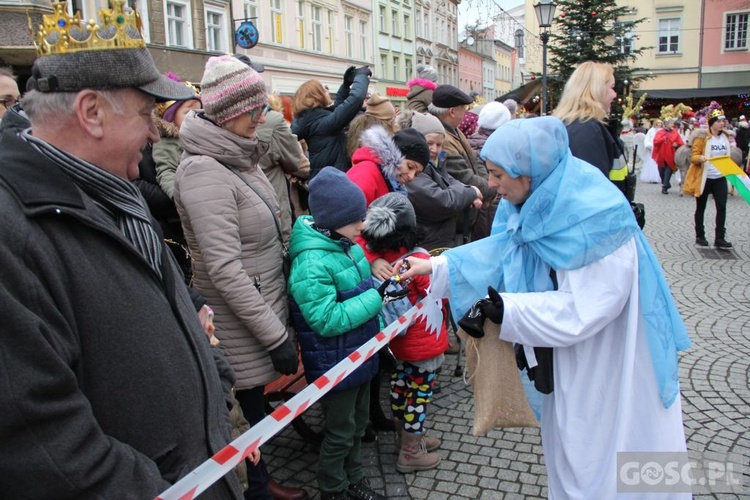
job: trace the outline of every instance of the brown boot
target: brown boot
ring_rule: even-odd
[[[422,433],[423,440],[427,451],[432,452],[440,448],[442,443],[439,437],[429,436],[425,433]],[[395,417],[393,419],[394,428],[396,429],[395,440],[395,444],[396,450],[400,451],[401,447],[401,435],[403,428],[403,422]]]
[[[422,434],[422,439],[424,443],[427,452],[432,452],[440,448],[441,444],[440,438],[428,435],[425,433]]]
[[[415,434],[402,430],[401,441],[402,443],[397,461],[396,468],[398,472],[405,473],[436,468],[442,458],[436,453],[427,452],[424,440],[422,434]]]

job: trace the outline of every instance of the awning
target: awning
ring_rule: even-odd
[[[633,94],[637,97],[644,93],[648,93],[648,98],[657,99],[668,99],[681,100],[732,96],[737,97],[741,95],[750,96],[750,86],[746,87],[705,88],[697,89],[673,89],[635,90]]]
[[[524,104],[531,98],[541,91],[541,79],[534,79],[510,92],[496,98],[495,101],[502,102],[508,99],[512,99],[520,104]]]

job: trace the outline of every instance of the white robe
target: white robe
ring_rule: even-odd
[[[576,270],[557,272],[558,290],[538,293],[502,293],[505,308],[500,337],[504,340],[539,347],[554,347],[554,393],[543,396],[541,425],[550,499],[569,499],[652,498],[645,494],[617,494],[617,451],[663,451],[686,452],[686,447],[679,396],[668,410],[663,407],[658,391],[639,303],[636,241],[632,239],[616,251],[598,261]],[[447,292],[447,268],[445,257],[433,259],[433,293]],[[660,499],[692,498],[690,494],[659,494],[652,497]]]
[[[642,163],[640,179],[642,182],[653,183],[661,183],[661,179],[656,161],[652,158],[653,150],[653,142],[655,135],[658,130],[656,127],[652,127],[647,133],[644,142],[644,153],[642,159]]]

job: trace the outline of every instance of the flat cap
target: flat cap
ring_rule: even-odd
[[[471,97],[459,89],[451,85],[439,85],[433,92],[432,104],[439,108],[449,108],[457,106],[470,104],[474,101]]]

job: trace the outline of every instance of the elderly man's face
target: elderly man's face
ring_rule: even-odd
[[[487,160],[486,163],[489,174],[489,185],[503,198],[515,205],[519,205],[525,202],[531,194],[531,177],[520,176],[513,179],[503,168]]]
[[[0,101],[2,101],[0,108],[0,119],[5,114],[6,110],[12,106],[19,98],[20,94],[18,86],[15,80],[5,75],[0,75]]]
[[[109,102],[104,105],[106,116],[104,128],[104,141],[107,145],[108,152],[107,156],[108,160],[100,162],[99,166],[113,174],[128,180],[136,179],[139,174],[138,164],[142,158],[142,151],[149,142],[155,143],[159,141],[159,135],[152,118],[152,111],[154,107],[154,99],[146,94],[134,89],[125,89],[121,91],[120,115]]]

